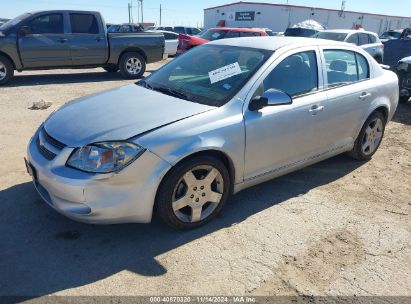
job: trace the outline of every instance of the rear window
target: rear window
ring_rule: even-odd
[[[95,16],[90,14],[70,14],[70,21],[71,25],[72,33],[91,34],[98,34],[99,32],[97,21]]]
[[[284,34],[284,36],[288,36],[303,37],[311,37],[318,33],[318,31],[317,30],[301,28],[287,28],[287,29]]]
[[[346,33],[330,32],[319,32],[316,36],[316,38],[330,40],[339,41],[343,41],[346,39],[347,35]]]
[[[369,39],[370,43],[376,43],[377,41],[377,37],[371,34],[369,34]]]

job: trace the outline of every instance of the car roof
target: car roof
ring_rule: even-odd
[[[168,33],[178,35],[178,33],[170,31],[162,30],[150,30],[145,32],[163,33]]]
[[[310,38],[298,37],[285,37],[266,36],[262,37],[248,37],[225,39],[215,40],[206,44],[218,45],[235,46],[239,46],[253,48],[270,50],[274,51],[283,47],[292,45],[299,46],[309,46],[332,45],[337,45],[344,46],[349,44],[340,42],[329,40]]]
[[[34,15],[41,14],[46,13],[44,14],[53,13],[72,13],[89,14],[97,14],[102,15],[98,12],[96,11],[92,11],[74,10],[39,10],[41,11],[37,11],[27,12],[30,14]]]
[[[371,34],[376,35],[376,33],[368,31],[362,30],[356,30],[338,29],[331,29],[327,30],[320,31],[322,32],[339,33],[351,34],[352,33],[360,33]]]
[[[237,32],[235,31],[248,32],[264,32],[264,29],[260,28],[238,28],[222,27],[218,27],[216,28],[210,28],[210,30],[219,30],[232,31]]]

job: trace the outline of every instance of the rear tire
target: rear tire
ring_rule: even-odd
[[[119,66],[117,65],[109,65],[102,68],[104,69],[104,70],[110,73],[114,73],[118,71],[119,70]]]
[[[135,52],[127,52],[121,56],[119,66],[121,75],[125,78],[132,79],[141,78],[145,72],[146,68],[146,63],[144,59],[139,53]]]
[[[0,85],[3,85],[7,83],[13,78],[14,74],[14,68],[12,63],[7,57],[0,55]]]
[[[195,228],[205,224],[216,217],[231,194],[231,182],[229,173],[223,162],[216,158],[207,156],[199,156],[177,164],[165,177],[158,188],[156,200],[156,210],[161,219],[168,225],[174,228],[181,229],[186,229]]]
[[[385,128],[386,123],[385,118],[382,113],[376,111],[370,115],[364,124],[355,142],[354,147],[348,154],[353,158],[357,160],[363,161],[370,160],[375,153],[378,149],[381,143],[384,134]]]

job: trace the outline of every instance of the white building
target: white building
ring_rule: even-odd
[[[227,27],[256,27],[269,28],[276,32],[283,32],[286,28],[304,20],[311,19],[318,21],[327,28],[332,29],[351,29],[361,27],[369,31],[375,32],[380,34],[386,30],[411,27],[411,17],[403,17],[339,10],[300,6],[266,3],[244,2],[236,2],[230,4],[204,9],[204,27],[209,28],[223,25]]]

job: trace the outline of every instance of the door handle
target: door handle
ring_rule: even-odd
[[[99,42],[104,39],[101,37],[96,37],[96,41]]]
[[[317,113],[322,111],[324,110],[324,106],[313,105],[310,109],[309,111],[312,115],[316,115]]]
[[[364,100],[371,96],[372,94],[367,92],[363,92],[359,97],[359,99]]]
[[[64,43],[69,39],[64,38],[60,38],[59,37],[58,42],[63,43]]]

